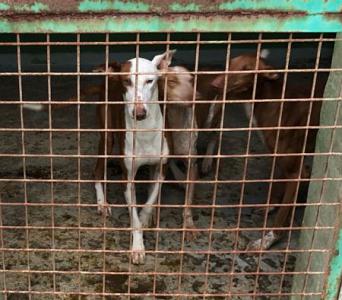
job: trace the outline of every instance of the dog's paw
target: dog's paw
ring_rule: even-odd
[[[107,202],[103,202],[105,203],[98,204],[97,210],[99,214],[101,214],[105,217],[107,217],[111,215],[112,214],[111,212],[111,208],[109,207]]]
[[[132,256],[132,260],[133,264],[144,264],[145,258],[145,249],[143,241],[142,235],[138,235],[140,236],[133,237]]]
[[[188,241],[192,241],[198,237],[198,232],[196,230],[196,226],[194,224],[192,217],[186,217],[185,220],[185,240]]]
[[[197,231],[192,231],[191,229],[196,229],[195,225],[193,228],[189,229],[190,228],[186,228],[185,239],[185,240],[189,242],[189,241],[193,241],[194,240],[199,236]]]
[[[250,242],[247,247],[247,250],[266,250],[270,248],[275,242],[279,240],[279,237],[273,232],[275,231],[270,231],[266,233],[263,238],[253,241]]]

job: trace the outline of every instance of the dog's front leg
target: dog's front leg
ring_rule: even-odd
[[[213,157],[216,148],[217,140],[218,138],[217,133],[213,133],[211,137],[206,150],[205,157],[202,162],[201,171],[203,174],[207,174],[208,173],[212,170],[214,158]]]
[[[132,260],[133,264],[143,264],[145,257],[145,249],[143,239],[143,234],[141,228],[141,223],[138,214],[136,204],[136,200],[135,185],[133,181],[135,177],[135,172],[129,171],[127,173],[127,178],[128,180],[125,193],[124,192],[125,197],[128,207],[130,218],[130,222],[132,229]]]
[[[150,170],[151,174],[151,179],[155,181],[151,184],[150,192],[149,190],[149,196],[148,200],[143,208],[140,213],[140,220],[143,228],[144,227],[149,227],[151,223],[151,217],[156,208],[152,206],[156,203],[157,199],[161,186],[164,176],[163,172],[160,172],[160,168],[159,165],[155,165],[157,166],[151,166]]]
[[[175,160],[173,159],[172,158],[169,162],[170,169],[174,177],[177,181],[179,181],[178,185],[185,189],[186,188],[186,184],[184,182],[186,179],[186,174],[183,173],[177,165]]]
[[[106,165],[105,164],[105,158],[99,157],[97,160],[94,174],[96,179],[95,185],[96,197],[98,206],[97,208],[98,212],[103,214],[105,216],[111,215],[111,208],[109,207],[105,196],[103,184],[100,180],[104,179]],[[108,133],[107,138],[107,145],[105,145],[105,135],[101,133],[101,137],[99,142],[98,153],[100,155],[105,155],[105,147],[107,147],[107,155],[111,155],[113,151],[114,138],[112,133]]]
[[[198,169],[197,164],[194,158],[193,157],[190,161],[189,169],[189,178],[190,182],[185,196],[186,198],[184,212],[184,220],[185,228],[189,230],[185,234],[186,240],[191,240],[195,238],[196,236],[196,232],[190,230],[196,228],[194,224],[192,212],[192,207],[191,207],[195,193],[195,186],[194,180],[195,182],[198,178]]]

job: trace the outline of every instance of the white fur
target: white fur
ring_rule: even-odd
[[[266,250],[268,249],[279,239],[277,235],[275,235],[274,231],[269,231],[264,235],[263,239],[259,239],[254,241],[249,244],[248,249],[255,250]]]
[[[158,101],[158,86],[156,82],[159,75],[131,75],[132,86],[128,88],[124,98],[127,101],[134,101],[134,93],[136,88],[138,100],[142,101],[147,112],[146,118],[140,121],[134,120],[133,115],[134,104],[126,104],[125,109],[125,121],[126,129],[124,149],[125,154],[124,163],[127,170],[127,180],[133,182],[126,185],[125,198],[129,207],[133,239],[132,246],[132,262],[135,264],[143,264],[145,256],[142,227],[148,226],[150,220],[154,205],[157,199],[160,186],[163,176],[159,171],[159,162],[166,163],[167,158],[160,158],[161,154],[168,155],[169,151],[167,141],[162,131],[164,122],[159,104],[152,104],[148,101]],[[137,211],[135,190],[133,181],[137,171],[141,165],[156,165],[152,179],[159,181],[152,184],[148,199],[139,216]],[[160,63],[159,59],[154,63],[145,59],[131,59],[131,71],[135,72],[137,62],[138,64],[138,72],[158,72],[155,63]],[[137,131],[133,133],[130,129],[159,129],[156,131]],[[150,79],[154,80],[150,85],[145,82]],[[137,156],[133,160],[132,155]]]
[[[137,66],[137,59],[134,58],[128,61],[131,63],[131,72],[148,73],[150,74],[140,74],[137,76],[134,74],[130,75],[131,85],[126,87],[126,92],[124,95],[124,100],[128,102],[142,102],[148,116],[149,112],[149,107],[147,104],[147,102],[153,99],[158,100],[158,88],[157,81],[159,77],[159,72],[156,65],[147,59],[141,58],[138,59],[138,69]],[[128,103],[125,107],[129,110],[126,111],[133,120],[134,116],[134,103]],[[151,80],[151,82],[148,81]]]
[[[98,207],[98,211],[99,213],[103,213],[106,217],[106,215],[111,215],[111,208],[107,206],[107,201],[106,203],[105,198],[102,183],[100,182],[96,182],[95,185],[96,195]]]
[[[173,50],[154,57],[152,61],[142,58],[136,58],[129,60],[130,64],[130,83],[125,83],[127,91],[123,94],[123,98],[126,103],[125,108],[125,125],[127,130],[125,134],[124,151],[124,163],[127,170],[127,178],[128,182],[124,194],[128,206],[131,223],[133,240],[132,243],[132,261],[135,265],[144,263],[145,251],[142,228],[149,225],[154,208],[153,206],[158,198],[161,182],[164,178],[160,171],[159,164],[167,161],[167,157],[161,158],[161,154],[168,155],[169,151],[167,141],[162,131],[164,123],[159,103],[149,103],[158,101],[158,86],[157,81],[160,75],[159,69],[169,65],[175,51]],[[147,202],[141,211],[139,217],[136,205],[136,198],[134,180],[137,171],[141,165],[147,165],[154,166],[153,175],[153,179],[157,181],[152,184]],[[96,183],[95,186],[99,210],[106,213],[107,208],[101,183]],[[142,105],[146,112],[145,118],[141,120],[136,120],[134,114],[137,104]],[[133,129],[151,129],[151,131],[135,132],[130,131]],[[103,67],[93,70],[96,72],[101,72],[105,71]],[[133,159],[132,155],[137,156]],[[138,72],[138,75],[133,73]]]
[[[211,125],[213,120],[216,108],[217,103],[212,103],[209,108],[209,114],[207,119],[205,123],[205,127],[208,128],[210,128]],[[214,96],[216,97],[212,100],[217,100],[217,96]]]
[[[269,49],[263,49],[260,53],[260,57],[263,59],[267,59],[270,53]]]

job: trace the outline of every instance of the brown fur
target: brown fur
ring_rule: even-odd
[[[280,169],[284,179],[294,179],[306,176],[305,172],[300,173],[301,152],[304,150],[312,152],[314,148],[316,133],[317,130],[309,130],[307,143],[304,148],[305,134],[305,129],[280,130],[277,150],[276,148],[277,130],[262,130],[262,134],[264,138],[265,142],[271,153],[300,153],[295,156],[284,156],[276,158],[276,164]],[[284,102],[280,126],[306,126],[310,105],[310,101],[300,102]],[[256,99],[281,99],[281,94],[283,82],[282,78],[278,79],[278,75],[274,73],[264,73],[259,74],[256,88]],[[260,102],[256,101],[254,105],[254,116],[257,122],[257,127],[269,127],[278,126],[278,121],[280,117],[281,102]],[[242,99],[251,99],[254,74],[229,74],[229,81],[227,98]],[[230,69],[235,71],[244,70],[251,70],[255,69],[256,59],[256,55],[242,55],[231,60]],[[295,197],[299,182],[297,181],[290,181],[285,183],[285,191],[280,203],[285,204],[295,203]],[[291,206],[285,206],[278,209],[273,226],[277,227],[289,226],[289,219],[292,210]],[[285,98],[303,99],[310,98],[311,89],[306,89],[303,87],[288,86],[285,94]],[[319,125],[319,121],[321,102],[313,102],[311,116],[309,123],[311,125]],[[325,81],[319,81],[316,88],[315,97],[322,97]],[[223,89],[224,76],[220,75],[212,82],[216,88]],[[259,69],[272,69],[260,57],[259,64]],[[278,200],[272,197],[271,200],[272,203]],[[281,232],[274,232],[279,237]]]
[[[98,127],[102,129],[106,128],[112,130],[111,132],[107,132],[107,141],[105,141],[106,137],[105,131],[100,133],[100,139],[98,149],[98,155],[105,155],[105,143],[107,147],[107,155],[113,155],[114,140],[116,137],[119,147],[119,154],[124,155],[124,149],[125,131],[115,131],[115,129],[125,129],[124,108],[123,98],[122,96],[125,91],[125,87],[122,82],[126,75],[114,75],[108,77],[108,94],[107,115],[106,119],[106,105],[102,104],[97,106]],[[94,174],[96,180],[102,180],[104,175],[105,159],[100,157],[97,160]],[[121,66],[114,62],[110,65],[115,72],[128,72],[130,68],[130,63],[125,63]],[[103,84],[99,94],[99,100],[105,101],[105,87]],[[121,163],[124,178],[126,179],[127,171],[123,163]]]

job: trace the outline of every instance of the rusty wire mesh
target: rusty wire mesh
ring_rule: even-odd
[[[189,298],[218,299],[285,299],[293,295],[304,297],[321,296],[323,292],[310,292],[305,288],[299,293],[291,292],[291,281],[294,274],[307,279],[327,273],[327,264],[318,271],[307,269],[299,272],[294,270],[296,254],[303,252],[331,254],[332,245],[314,249],[313,243],[306,249],[298,247],[299,233],[308,230],[334,231],[335,220],[331,220],[331,226],[300,226],[304,207],[313,206],[341,206],[336,202],[323,203],[319,200],[315,202],[272,203],[271,186],[291,181],[304,183],[336,181],[328,176],[310,178],[282,178],[277,175],[277,159],[300,155],[300,175],[304,167],[304,160],[320,156],[341,155],[333,151],[314,153],[305,150],[309,130],[338,129],[337,116],[330,124],[318,125],[310,124],[313,103],[323,101],[341,101],[341,98],[324,98],[314,94],[320,76],[325,80],[328,73],[342,70],[330,68],[330,56],[322,61],[322,47],[335,43],[336,37],[319,34],[309,38],[294,34],[275,38],[260,34],[252,38],[239,38],[231,34],[212,40],[199,32],[186,39],[178,39],[169,33],[159,40],[147,35],[133,34],[131,40],[114,39],[110,34],[103,34],[101,38],[91,38],[77,33],[72,41],[59,40],[55,35],[45,34],[32,40],[21,34],[2,38],[0,48],[9,53],[8,68],[1,68],[0,134],[1,138],[0,154],[1,168],[0,172],[1,268],[0,293],[8,299],[15,295],[32,299],[84,299],[127,299],[185,299]],[[194,79],[194,90],[197,91],[197,76],[209,74],[225,74],[223,97],[214,99],[201,99],[202,103],[222,104],[218,128],[168,128],[165,123],[164,133],[189,131],[191,140],[195,131],[204,136],[202,145],[208,143],[205,134],[216,132],[219,136],[217,148],[211,156],[215,161],[212,172],[192,182],[187,167],[185,180],[175,180],[168,171],[156,204],[156,225],[144,230],[146,249],[145,265],[136,266],[131,263],[131,228],[122,186],[126,183],[118,163],[125,155],[116,154],[108,155],[106,146],[104,155],[97,155],[98,132],[105,132],[105,141],[113,128],[97,128],[95,106],[104,103],[107,111],[111,99],[107,98],[110,72],[96,73],[82,67],[84,63],[95,66],[91,56],[82,58],[82,50],[88,47],[95,47],[107,69],[116,52],[132,51],[133,56],[145,57],[145,51],[156,52],[155,48],[165,50],[187,47],[192,59],[188,67]],[[230,98],[226,92],[230,77],[239,72],[229,70],[233,50],[241,45],[246,46],[259,57],[262,49],[276,45],[283,47],[282,66],[266,72],[283,74],[283,84],[280,98],[257,99],[257,79],[263,70],[242,70],[247,74],[255,74],[250,98]],[[286,233],[281,242],[267,250],[252,250],[247,248],[248,241],[264,236],[272,227],[273,215],[268,213],[272,207],[291,207],[290,224],[276,229]],[[276,131],[275,149],[277,149],[281,130],[305,130],[305,139],[301,151],[293,153],[271,151],[261,142],[258,132]],[[253,115],[255,103],[280,103],[280,114],[276,125],[267,127],[253,124],[253,118],[246,118],[242,109],[243,104],[249,104]],[[105,158],[104,191],[113,215],[107,218],[98,214],[95,194],[93,190],[93,171],[97,157]],[[305,125],[281,124],[284,102],[310,102]],[[220,67],[206,69],[201,62],[202,47],[219,47],[223,53]],[[186,229],[182,216],[191,182],[196,184],[196,195],[192,204],[196,228]],[[311,45],[314,49],[313,62],[307,66],[291,64],[291,56],[296,47]],[[104,79],[105,99],[82,99],[82,89],[99,78]],[[287,83],[292,75],[310,90],[307,98],[286,98]],[[53,62],[54,51],[61,47],[73,55],[69,70],[58,69]],[[140,209],[144,205],[146,196],[143,188],[150,182],[144,168],[136,181]],[[189,166],[191,159],[201,160],[207,156],[202,150],[195,154],[189,153],[166,155],[170,158],[186,159]],[[25,51],[35,53],[37,46],[40,54],[36,69],[26,66],[30,58]],[[39,104],[45,104],[47,110],[33,113],[24,109],[22,104]],[[195,125],[196,93],[193,92],[191,125]],[[164,103],[163,116],[167,114],[167,89],[158,100]],[[191,230],[198,233],[197,239],[186,241],[186,233]],[[60,109],[54,109],[53,104],[71,104]],[[179,187],[180,182],[186,185],[184,190]],[[301,194],[297,184],[295,195]],[[177,60],[174,65],[185,63]],[[139,69],[131,73],[138,75]],[[68,65],[68,57],[63,63]]]

